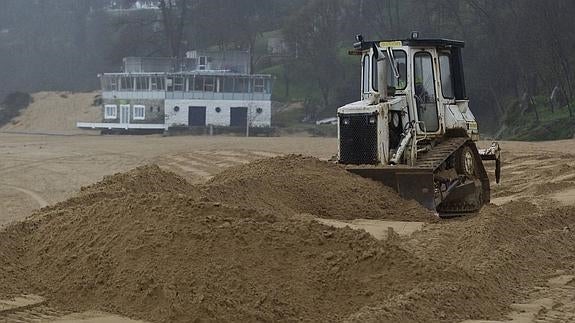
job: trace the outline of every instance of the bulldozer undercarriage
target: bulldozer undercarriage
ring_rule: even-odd
[[[370,167],[348,167],[349,172],[378,181],[394,189],[403,197],[407,199],[414,199],[427,208],[436,211],[441,217],[455,217],[479,211],[483,205],[489,203],[490,197],[490,185],[488,176],[475,143],[469,137],[448,137],[427,152],[420,155],[416,162],[414,167],[400,166]]]
[[[422,154],[416,163],[416,167],[433,169],[435,190],[436,210],[441,216],[448,217],[461,215],[479,211],[481,207],[490,202],[490,185],[488,176],[475,143],[467,137],[457,137],[455,138],[448,138],[429,152]],[[452,175],[448,177],[444,177],[445,172]]]

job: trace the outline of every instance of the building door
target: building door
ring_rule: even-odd
[[[241,127],[245,128],[247,125],[248,108],[246,107],[233,107],[231,108],[230,119],[230,126],[235,127]]]
[[[190,127],[199,126],[206,126],[206,107],[196,107],[190,106],[189,109],[189,113],[188,124]]]
[[[120,123],[124,124],[128,124],[130,121],[130,105],[120,105]]]

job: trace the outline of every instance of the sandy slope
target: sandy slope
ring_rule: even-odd
[[[76,128],[76,122],[80,121],[89,122],[98,122],[101,118],[101,108],[98,106],[93,106],[94,98],[99,94],[95,92],[87,93],[53,92],[41,92],[33,94],[34,102],[18,117],[9,124],[1,128],[0,131],[7,132],[57,133],[82,133],[83,131]]]

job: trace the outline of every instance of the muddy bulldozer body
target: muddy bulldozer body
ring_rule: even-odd
[[[442,216],[455,216],[478,211],[490,201],[490,183],[483,161],[492,159],[496,164],[496,182],[500,180],[500,148],[496,142],[487,149],[479,150],[475,144],[479,139],[478,125],[470,109],[465,87],[461,54],[464,42],[442,39],[419,39],[415,32],[410,39],[390,41],[365,41],[359,35],[350,54],[361,56],[362,72],[361,100],[338,108],[338,135],[339,141],[338,162],[345,165],[350,172],[379,181],[395,189],[403,197],[416,200],[428,209],[436,211]]]

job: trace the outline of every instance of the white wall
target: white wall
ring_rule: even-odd
[[[223,126],[230,126],[231,107],[248,107],[248,118],[252,127],[267,127],[271,126],[271,101],[250,101],[228,100],[170,100],[166,99],[165,104],[166,124],[170,127],[180,125],[188,126],[188,107],[192,106],[197,107],[206,107],[206,125]],[[218,113],[215,111],[218,106],[222,110]],[[174,111],[175,106],[179,106],[179,111]],[[257,113],[258,108],[262,109],[261,113]]]

